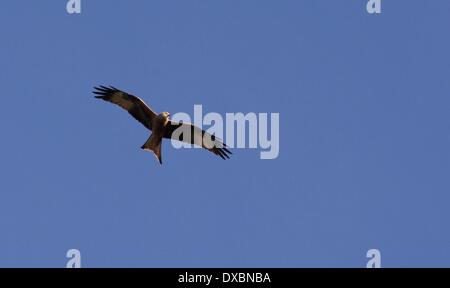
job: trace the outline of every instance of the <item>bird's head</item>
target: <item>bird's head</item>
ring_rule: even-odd
[[[160,117],[166,120],[169,120],[170,114],[169,112],[163,112],[159,114]]]

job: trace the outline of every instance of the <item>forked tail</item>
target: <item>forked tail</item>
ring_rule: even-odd
[[[153,137],[153,133],[146,142],[146,143],[140,148],[144,150],[153,152],[160,164],[162,164],[161,149],[162,143],[162,139],[160,138]]]

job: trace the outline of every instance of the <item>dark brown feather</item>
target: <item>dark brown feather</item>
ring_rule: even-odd
[[[139,98],[111,86],[110,87],[101,86],[95,87],[93,93],[97,95],[95,98],[101,99],[115,104],[128,111],[131,115],[148,129],[152,131],[152,125],[153,119],[157,116],[156,113]]]
[[[190,139],[185,135],[188,133],[181,133],[179,139],[173,138],[176,140],[200,146],[210,151],[225,160],[230,158],[232,152],[227,149],[225,144],[216,137],[201,129],[195,126],[190,123],[177,122],[169,121],[166,127],[164,138],[172,139],[174,131],[178,129],[187,129],[183,131],[189,132]],[[210,137],[214,144],[212,148],[205,145],[203,141],[205,134]],[[196,135],[196,133],[201,133],[201,139],[198,139],[200,135]]]

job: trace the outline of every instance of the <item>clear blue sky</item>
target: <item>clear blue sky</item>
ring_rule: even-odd
[[[366,0],[348,1],[311,0],[155,1],[83,0],[82,15],[68,15],[65,10],[66,1],[5,1],[1,3],[0,18],[1,147],[0,152],[0,266],[65,267],[65,252],[72,247],[81,250],[83,267],[222,267],[365,267],[367,250],[374,248],[381,250],[383,267],[414,266],[450,266],[450,152],[450,39],[450,1],[383,0],[383,13],[378,16],[366,14]],[[93,98],[92,87],[100,84],[113,85],[143,97],[156,111],[191,112],[194,104],[203,104],[204,112],[280,112],[280,158],[269,161],[260,160],[258,150],[236,150],[231,161],[223,161],[202,150],[176,150],[166,143],[163,148],[164,166],[160,166],[151,154],[139,150],[149,133],[123,110]]]

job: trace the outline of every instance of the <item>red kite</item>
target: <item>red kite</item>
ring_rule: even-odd
[[[229,159],[231,152],[226,148],[227,146],[213,135],[197,127],[190,123],[178,122],[171,121],[169,118],[170,114],[168,112],[164,112],[157,114],[139,98],[122,91],[113,87],[98,86],[100,87],[94,87],[93,93],[98,95],[94,97],[116,104],[124,109],[148,129],[152,131],[152,133],[141,149],[153,152],[162,165],[161,151],[162,139],[164,138],[177,140],[196,145],[204,148],[219,156],[223,159]],[[173,133],[178,130],[181,133]]]

